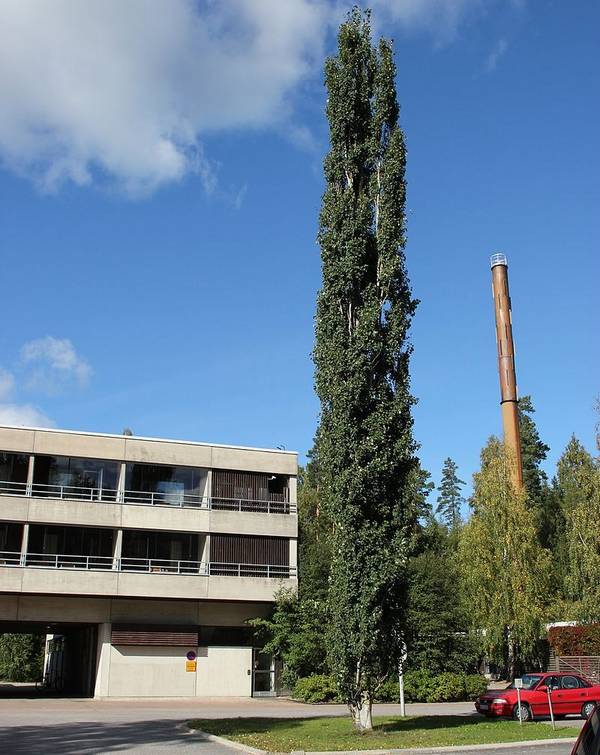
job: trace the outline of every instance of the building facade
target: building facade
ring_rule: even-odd
[[[127,696],[234,696],[271,695],[277,692],[277,674],[273,661],[257,650],[247,620],[267,615],[280,588],[297,589],[297,455],[291,452],[78,432],[1,426],[0,431],[0,632],[45,632],[49,635],[44,683],[64,693],[104,697]]]

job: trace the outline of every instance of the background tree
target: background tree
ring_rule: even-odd
[[[479,644],[469,632],[468,616],[457,585],[460,577],[458,560],[453,538],[449,536],[447,529],[432,518],[421,531],[417,539],[417,551],[409,561],[409,608],[407,616],[407,669],[425,669],[434,674],[446,671],[476,673],[479,653]]]
[[[331,149],[324,162],[326,185],[320,217],[319,241],[321,248],[323,283],[317,302],[315,359],[315,383],[322,410],[317,438],[320,484],[324,506],[332,523],[332,555],[329,594],[328,652],[331,669],[358,729],[372,729],[371,710],[373,697],[380,684],[397,668],[405,623],[406,564],[415,505],[414,496],[415,445],[413,440],[408,366],[410,350],[406,335],[417,303],[412,299],[402,251],[405,243],[405,145],[398,117],[393,56],[390,44],[382,40],[377,51],[371,45],[369,17],[355,8],[339,31],[337,56],[327,60],[325,70]]]
[[[45,636],[33,634],[7,634],[0,634],[0,681],[15,682],[33,682],[42,680],[45,642]]]
[[[548,575],[550,567],[550,554],[537,542],[535,518],[527,503],[526,491],[516,491],[511,482],[511,466],[514,462],[501,442],[496,438],[491,438],[481,455],[481,470],[474,475],[474,493],[471,501],[473,512],[470,520],[462,530],[460,542],[460,556],[462,580],[470,608],[470,616],[474,629],[481,632],[483,644],[490,658],[504,666],[511,679],[524,664],[530,668],[536,665],[538,640],[544,635],[544,611],[548,593]]]
[[[458,476],[457,472],[458,468],[456,463],[449,457],[444,462],[442,472],[442,477],[440,485],[438,488],[439,494],[437,501],[436,513],[442,522],[446,524],[451,531],[456,532],[462,522],[461,507],[464,502],[464,499],[461,494],[461,488],[465,483]]]
[[[557,484],[565,522],[565,540],[564,549],[567,565],[565,572],[565,597],[573,603],[574,617],[584,622],[600,621],[600,468],[598,462],[589,454],[578,440],[573,436],[558,463]]]

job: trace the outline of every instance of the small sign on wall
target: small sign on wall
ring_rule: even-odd
[[[186,672],[196,672],[196,668],[197,664],[196,660],[186,660]]]

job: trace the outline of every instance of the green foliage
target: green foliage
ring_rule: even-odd
[[[458,476],[457,472],[458,468],[456,464],[449,456],[444,462],[441,483],[438,488],[439,494],[437,501],[436,515],[453,531],[457,531],[462,522],[461,509],[464,499],[461,494],[461,488],[465,483]]]
[[[42,680],[45,640],[44,635],[30,634],[1,634],[0,639],[0,680],[8,682],[33,682]]]
[[[600,620],[600,528],[597,524],[600,520],[600,465],[583,447],[574,436],[569,443],[558,464],[557,483],[565,520],[565,551],[567,566],[565,581],[565,594],[574,604],[574,618],[587,623]]]
[[[587,655],[600,656],[600,624],[592,624],[588,625],[566,626],[553,627],[549,630],[548,637],[549,643],[556,655],[563,656],[572,656]]]
[[[337,699],[338,693],[336,682],[331,676],[314,674],[308,677],[298,679],[293,689],[293,698],[300,701],[308,703],[314,703],[329,702]]]
[[[409,588],[409,603],[406,639],[408,652],[407,663],[408,668],[426,668],[435,674],[444,671],[476,671],[479,658],[479,641],[474,634],[468,632],[469,626],[467,611],[457,586],[460,574],[457,554],[446,529],[433,520],[422,530],[418,540],[418,551],[408,562]]]
[[[438,675],[433,674],[427,669],[408,671],[404,676],[405,699],[409,702],[425,702],[429,703],[471,700],[486,691],[487,685],[485,678],[477,674],[467,674],[446,672]],[[380,702],[397,702],[399,698],[399,684],[397,678],[389,679],[380,687],[377,697]]]
[[[325,614],[325,603],[307,598],[299,599],[292,590],[281,590],[277,595],[274,613],[269,619],[256,618],[248,623],[256,629],[258,639],[264,652],[272,654],[283,661],[282,683],[287,687],[293,687],[299,677],[309,676],[315,672],[322,672],[326,670],[326,651],[323,634],[323,627],[326,623]]]
[[[537,538],[535,518],[527,502],[527,493],[515,490],[511,482],[513,461],[500,441],[492,437],[482,452],[481,471],[474,475],[473,515],[462,531],[459,551],[463,586],[470,609],[470,617],[473,629],[481,633],[482,643],[490,658],[504,665],[512,678],[520,664],[536,664],[539,640],[545,633],[543,621],[551,561],[549,552],[540,547]]]
[[[413,439],[408,365],[411,349],[406,336],[415,309],[405,268],[405,139],[399,126],[392,47],[383,39],[377,49],[372,48],[368,15],[355,8],[339,31],[337,56],[326,61],[325,73],[331,148],[324,162],[326,185],[320,217],[319,239],[324,280],[317,302],[315,358],[315,384],[322,408],[317,436],[320,486],[324,508],[332,524],[332,559],[330,576],[328,642],[330,665],[345,700],[357,711],[398,663],[405,620],[405,574],[410,534],[415,516],[417,464]]]

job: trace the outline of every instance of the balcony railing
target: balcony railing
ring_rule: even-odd
[[[163,506],[210,510],[276,514],[286,514],[295,513],[296,505],[285,501],[257,500],[242,498],[230,498],[208,497],[193,493],[176,492],[161,492],[118,490],[94,487],[86,487],[67,485],[57,485],[36,483],[30,484],[19,482],[0,481],[0,495],[21,496],[59,500],[89,501],[107,503],[124,503],[134,505]]]
[[[116,558],[109,556],[94,556],[63,554],[22,553],[15,551],[0,551],[0,566],[29,567],[57,569],[96,570],[177,575],[251,577],[284,579],[296,577],[295,567],[281,565],[245,564],[164,559],[148,559],[124,557]]]

